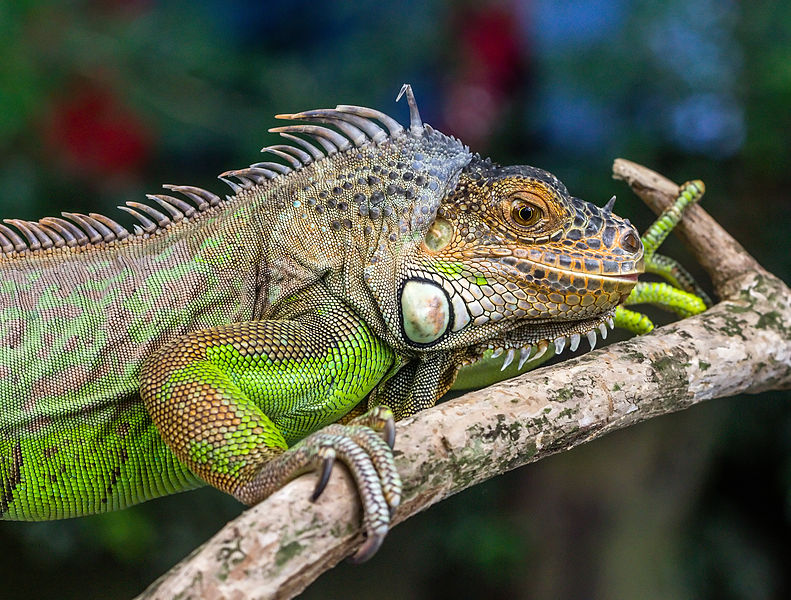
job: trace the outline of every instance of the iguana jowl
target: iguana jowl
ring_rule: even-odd
[[[369,557],[381,542],[400,497],[400,483],[387,443],[393,444],[393,420],[433,405],[452,383],[458,369],[492,348],[522,360],[554,343],[556,349],[611,322],[614,309],[632,290],[642,269],[643,248],[634,227],[610,211],[572,197],[553,175],[529,166],[502,167],[469,152],[468,147],[422,123],[408,87],[411,121],[408,130],[382,112],[349,105],[279,117],[307,122],[274,129],[291,143],[265,149],[283,162],[266,162],[222,175],[235,193],[225,199],[193,186],[166,186],[174,195],[150,196],[151,204],[129,203],[123,208],[139,221],[132,233],[107,216],[70,214],[33,222],[10,220],[0,227],[0,510],[3,519],[50,519],[104,512],[208,482],[247,503],[256,503],[302,471],[322,467],[319,495],[336,457],[348,465],[362,492],[368,540],[356,557]]]

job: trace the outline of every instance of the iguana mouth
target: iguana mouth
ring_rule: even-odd
[[[618,275],[607,275],[606,278],[621,280],[632,281],[637,282],[639,278],[640,273],[637,272],[633,273]]]
[[[552,270],[568,275],[578,276],[583,275],[589,279],[606,280],[622,282],[623,281],[630,281],[637,282],[639,279],[639,275],[643,273],[643,271],[636,271],[625,273],[615,274],[609,273],[605,274],[591,273],[582,273],[566,269],[553,268]]]
[[[476,351],[479,361],[487,350],[492,350],[491,359],[504,355],[502,370],[506,369],[518,355],[519,359],[518,367],[520,370],[527,360],[535,360],[545,355],[552,345],[556,354],[562,353],[567,346],[571,351],[576,351],[583,337],[587,338],[591,351],[596,347],[597,335],[606,340],[608,329],[614,329],[614,318],[615,307],[605,313],[596,317],[574,321],[553,321],[538,322],[534,320],[526,323],[509,331],[502,337],[477,346]],[[547,334],[539,333],[542,324],[552,331]]]

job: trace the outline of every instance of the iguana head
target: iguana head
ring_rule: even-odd
[[[595,342],[595,330],[605,331],[615,308],[628,296],[643,269],[641,241],[633,225],[611,213],[609,203],[603,209],[569,195],[564,185],[548,172],[528,166],[502,167],[476,157],[461,173],[457,184],[444,196],[435,219],[407,265],[399,289],[401,332],[408,344],[425,350],[465,347],[473,347],[473,356],[489,348],[508,351],[511,360],[519,350],[523,361],[552,342],[560,352],[568,339],[576,349],[581,334]]]

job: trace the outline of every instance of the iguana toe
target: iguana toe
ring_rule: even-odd
[[[388,407],[384,405],[377,405],[367,412],[352,420],[349,424],[356,425],[361,425],[372,429],[380,433],[387,444],[391,449],[394,449],[396,432],[395,425],[395,419],[392,410]]]

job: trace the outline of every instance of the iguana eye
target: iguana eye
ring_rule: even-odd
[[[518,225],[525,226],[532,226],[539,222],[544,215],[543,210],[539,207],[523,199],[515,199],[511,205],[511,217]]]

